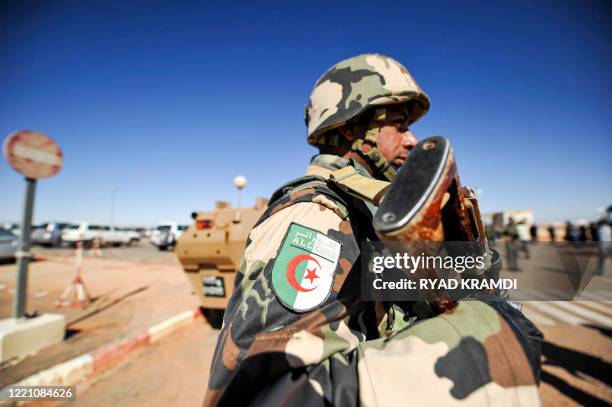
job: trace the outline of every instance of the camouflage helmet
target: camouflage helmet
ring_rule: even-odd
[[[373,106],[377,106],[412,102],[409,124],[414,123],[428,111],[430,103],[428,97],[414,80],[404,66],[390,57],[379,54],[363,54],[340,62],[327,71],[317,82],[310,96],[305,115],[309,145],[320,145],[320,136],[329,130],[341,126]]]

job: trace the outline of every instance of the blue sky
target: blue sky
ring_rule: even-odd
[[[538,221],[597,217],[596,208],[612,204],[612,77],[611,7],[607,1],[518,1],[509,2],[256,2],[61,2],[7,1],[0,5],[0,139],[17,129],[28,128],[46,132],[60,144],[65,154],[64,168],[56,177],[39,182],[34,220],[110,220],[112,190],[116,190],[115,217],[118,224],[149,224],[170,219],[187,221],[192,210],[212,208],[216,199],[235,200],[232,178],[241,173],[250,180],[242,201],[252,205],[256,196],[268,196],[281,184],[302,174],[315,150],[306,144],[302,109],[318,76],[339,60],[365,52],[381,52],[392,56],[406,66],[433,101],[431,111],[411,129],[421,138],[436,134],[447,136],[454,146],[463,183],[482,189],[482,210],[533,209]],[[24,186],[21,178],[3,160],[0,164],[0,220],[20,220]]]

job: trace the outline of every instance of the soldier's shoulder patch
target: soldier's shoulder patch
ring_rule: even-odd
[[[341,250],[341,243],[318,231],[296,223],[291,223],[275,258],[271,274],[272,288],[279,301],[288,308],[297,312],[307,312],[321,305],[330,295]]]

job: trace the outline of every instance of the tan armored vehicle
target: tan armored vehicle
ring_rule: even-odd
[[[263,198],[258,198],[254,207],[248,208],[232,208],[230,203],[220,201],[216,203],[215,210],[211,212],[192,212],[193,223],[183,234],[176,246],[175,253],[179,259],[196,293],[200,298],[203,313],[213,327],[221,327],[223,312],[233,292],[235,274],[241,262],[248,234],[267,206],[267,200]]]

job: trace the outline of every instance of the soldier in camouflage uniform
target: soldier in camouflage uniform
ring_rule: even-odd
[[[375,183],[392,179],[416,140],[407,128],[427,112],[430,100],[402,65],[390,58],[379,54],[366,54],[340,62],[324,74],[315,85],[306,110],[309,143],[319,148],[321,154],[314,157],[304,177],[286,184],[272,195],[269,207],[250,233],[242,264],[236,278],[236,290],[228,305],[212,363],[210,382],[204,405],[241,405],[247,402],[265,405],[424,405],[539,404],[537,385],[540,363],[539,332],[521,313],[499,298],[483,295],[470,301],[460,301],[452,311],[433,317],[419,316],[412,304],[364,302],[360,298],[360,261],[360,243],[377,240],[371,222],[376,206],[343,191],[331,179],[330,174],[350,166]]]
[[[517,260],[518,260],[519,240],[519,234],[517,230],[517,227],[512,217],[511,216],[508,223],[505,227],[503,233],[505,242],[506,254],[506,258],[509,271],[520,271]]]

